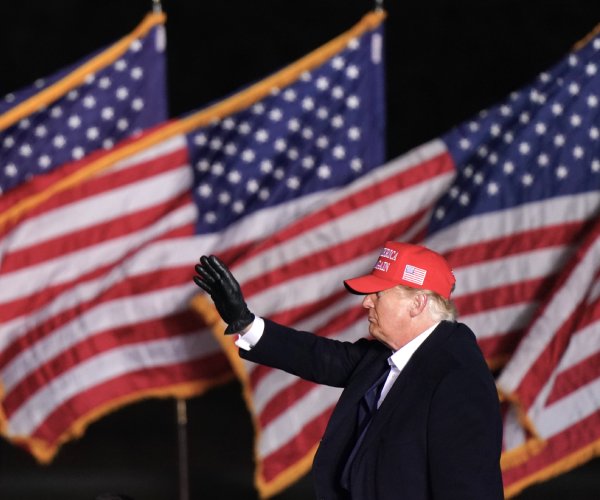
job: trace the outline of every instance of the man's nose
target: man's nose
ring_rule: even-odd
[[[362,306],[367,309],[375,307],[374,306],[373,296],[376,294],[369,294],[365,296],[362,302]]]

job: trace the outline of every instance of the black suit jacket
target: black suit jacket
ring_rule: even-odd
[[[494,382],[472,332],[462,323],[442,322],[417,350],[399,376],[373,419],[352,465],[350,494],[339,485],[342,471],[356,438],[356,417],[359,400],[380,374],[392,352],[378,341],[362,339],[354,343],[340,342],[297,331],[266,320],[263,337],[251,351],[239,350],[242,358],[281,369],[317,383],[345,388],[328,423],[313,463],[313,477],[318,499],[391,500],[495,500],[503,498],[501,474],[499,465],[502,431],[498,398]]]

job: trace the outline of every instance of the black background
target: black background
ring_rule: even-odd
[[[561,58],[600,21],[600,2],[594,0],[455,0],[389,1],[384,4],[389,16],[386,23],[388,158],[394,157],[438,135],[525,84]],[[171,117],[193,111],[275,71],[292,62],[351,27],[374,6],[374,1],[360,0],[165,0],[162,4],[167,16],[169,98]],[[0,440],[0,500],[91,499],[103,491],[122,491],[139,500],[178,499],[178,465],[175,403],[171,399],[146,401],[126,407],[90,426],[83,439],[66,444],[50,466],[39,466],[28,454]],[[27,85],[128,34],[152,7],[151,0],[16,0],[4,1],[0,9],[0,96]],[[192,499],[253,499],[253,439],[250,418],[242,400],[240,386],[233,381],[188,402],[189,481]],[[600,499],[600,459],[596,459],[569,473],[524,491],[519,500]],[[312,499],[311,482],[307,477],[275,498],[281,500]]]

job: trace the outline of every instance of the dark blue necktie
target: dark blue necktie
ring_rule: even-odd
[[[374,415],[377,410],[377,404],[389,373],[389,366],[384,371],[371,387],[368,389],[359,402],[357,417],[357,438],[353,448],[349,455],[342,474],[341,480],[341,484],[345,489],[349,490],[350,482],[350,469],[353,461]]]

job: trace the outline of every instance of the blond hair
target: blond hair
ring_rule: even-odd
[[[411,297],[419,294],[423,294],[427,296],[427,309],[431,317],[435,321],[456,321],[457,314],[457,310],[453,301],[443,297],[437,293],[430,290],[423,290],[401,285],[397,286]]]

